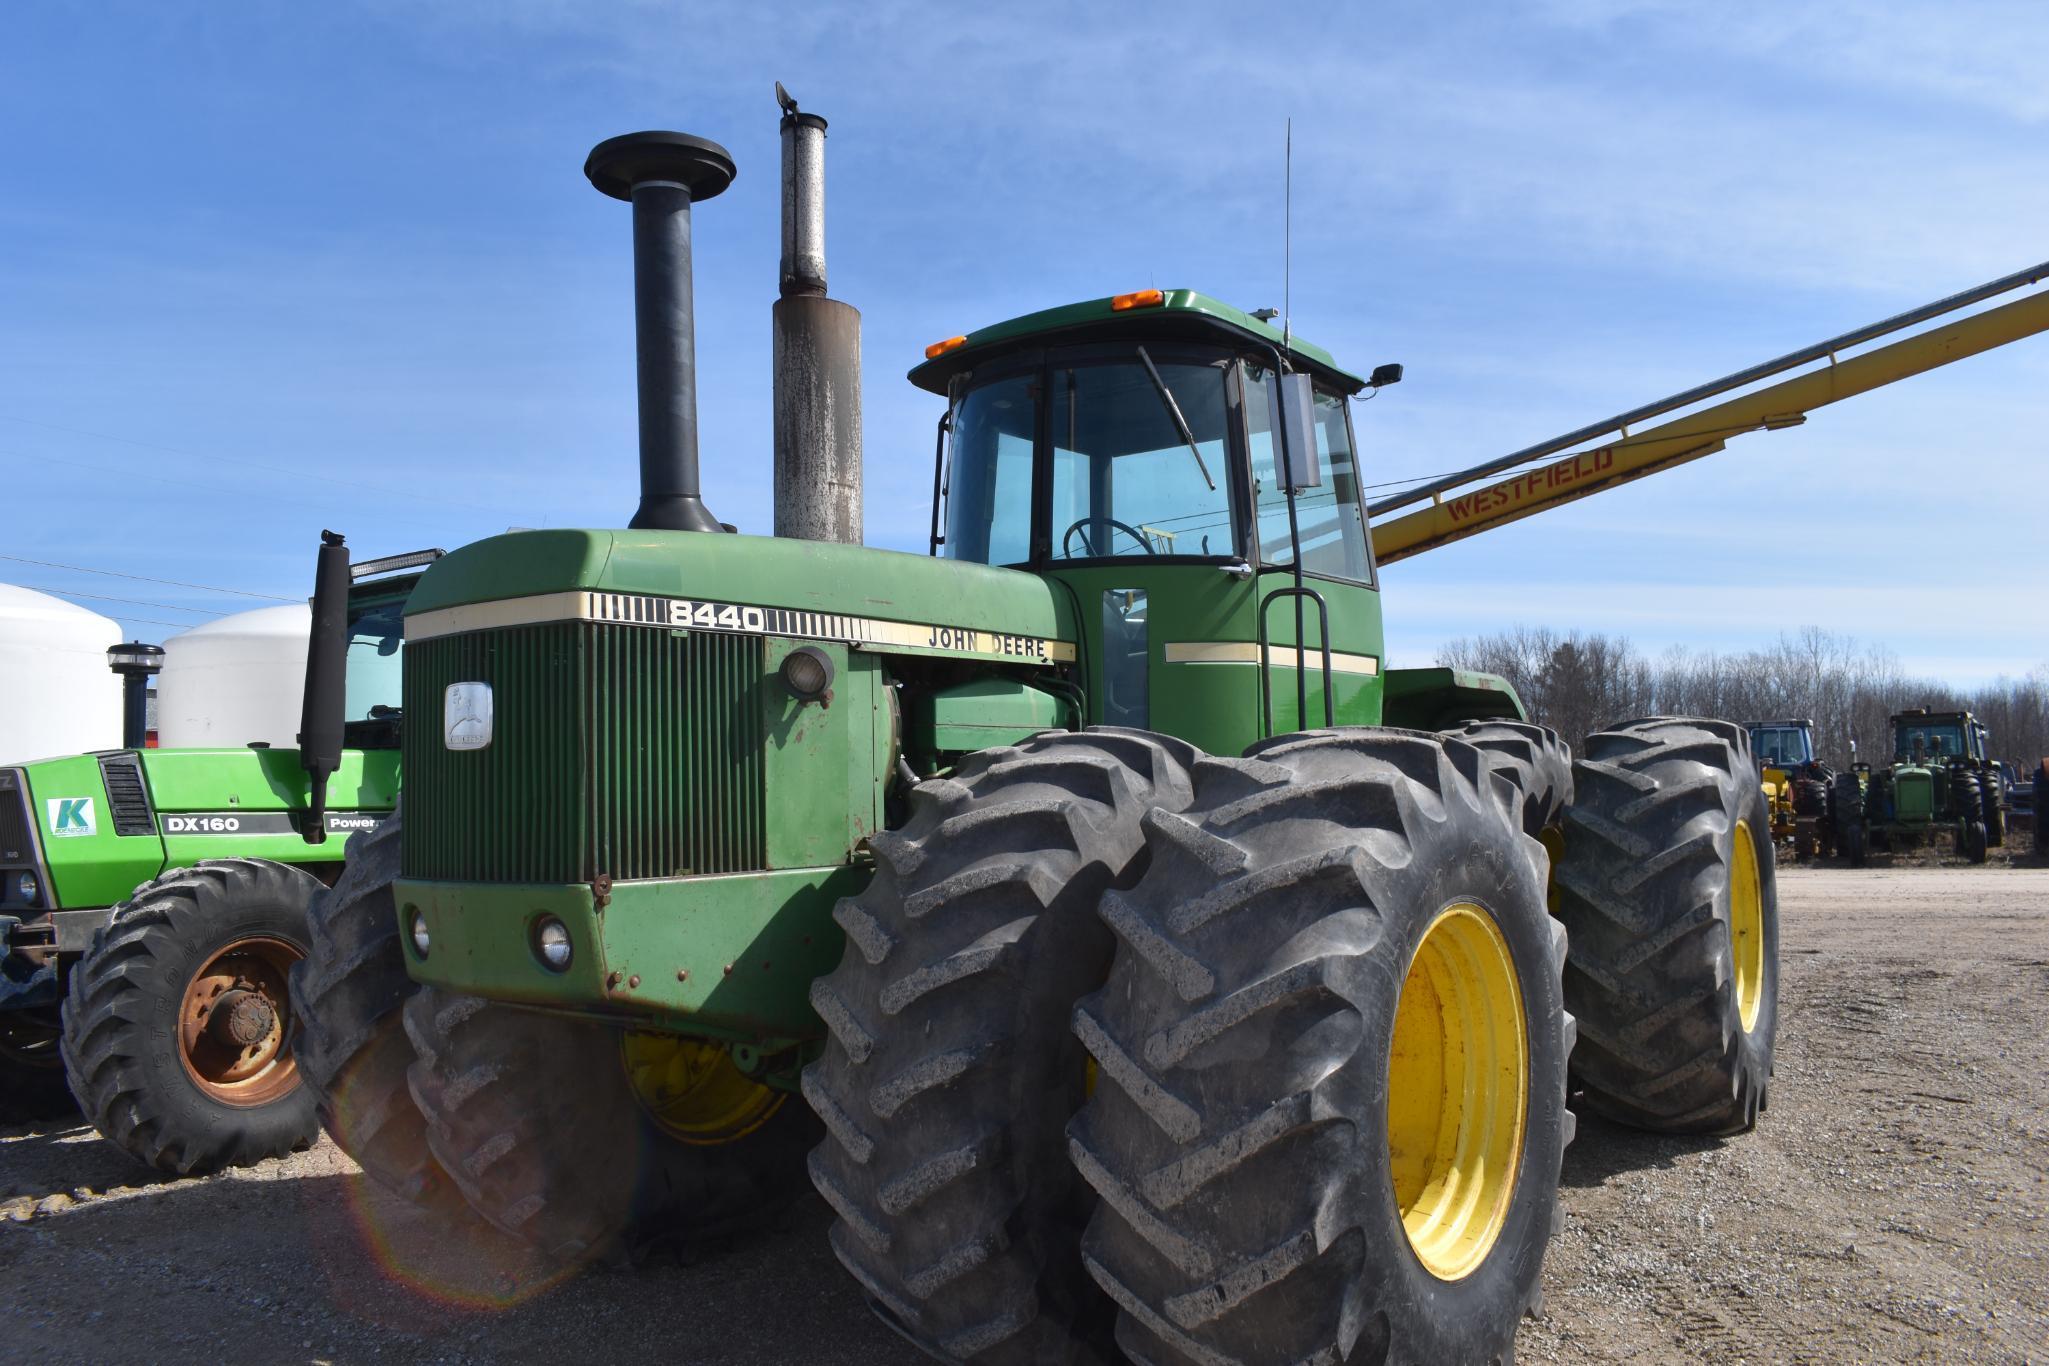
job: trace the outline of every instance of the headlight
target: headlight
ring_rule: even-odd
[[[21,901],[31,906],[36,904],[40,890],[38,880],[33,872],[22,872],[17,879],[16,890]]]
[[[562,972],[569,967],[573,957],[573,944],[566,926],[554,916],[545,916],[536,923],[533,940],[535,951],[542,964],[553,971]]]
[[[428,956],[431,944],[431,937],[423,915],[416,909],[409,913],[409,934],[417,955],[423,960]]]
[[[791,651],[784,659],[780,667],[780,674],[784,685],[793,696],[804,703],[829,698],[829,691],[833,678],[833,668],[830,658],[817,647],[805,646]]]

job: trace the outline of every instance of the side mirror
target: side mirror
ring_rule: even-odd
[[[1321,486],[1323,479],[1316,444],[1313,384],[1309,375],[1300,373],[1289,373],[1278,376],[1278,434],[1281,445],[1279,467],[1283,491],[1291,494],[1301,489]]]
[[[1368,388],[1377,389],[1401,382],[1403,375],[1403,366],[1398,363],[1386,363],[1378,366],[1372,371],[1368,381]]]

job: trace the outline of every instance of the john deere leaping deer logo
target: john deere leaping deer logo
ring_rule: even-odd
[[[492,690],[490,684],[483,682],[459,682],[447,686],[444,698],[444,745],[450,751],[478,750],[490,745],[493,732]]]

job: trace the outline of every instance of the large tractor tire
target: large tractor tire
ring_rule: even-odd
[[[157,878],[119,906],[71,973],[63,1015],[62,1049],[70,1086],[87,1118],[103,1136],[149,1166],[181,1176],[243,1166],[310,1147],[320,1133],[312,1095],[303,1085],[288,1041],[292,1030],[287,973],[308,949],[307,905],[321,884],[305,871],[262,859],[207,861]]]
[[[686,1242],[741,1230],[774,1214],[801,1191],[803,1154],[816,1137],[816,1124],[799,1100],[744,1078],[724,1047],[582,1023],[425,986],[407,999],[402,1016],[416,1056],[409,1070],[410,1092],[426,1121],[430,1151],[478,1215],[558,1262],[624,1261],[659,1241]],[[634,1084],[637,1073],[668,1071],[671,1064],[695,1099],[710,1103],[701,1126],[654,1114]]]
[[[53,1005],[0,1011],[0,1124],[14,1124],[57,1119],[76,1113],[77,1106],[67,1084],[60,1048],[61,1024],[59,1009]]]
[[[1845,771],[1836,775],[1831,790],[1830,808],[1834,825],[1836,850],[1855,867],[1862,867],[1866,853],[1865,804],[1864,791],[1854,772]]]
[[[1572,756],[1569,746],[1556,731],[1532,723],[1493,719],[1466,722],[1442,734],[1472,744],[1487,754],[1491,763],[1507,773],[1522,793],[1521,820],[1526,833],[1536,836],[1558,824],[1573,795]]]
[[[1542,1256],[1559,1223],[1559,1164],[1574,1127],[1564,1091],[1574,1030],[1560,995],[1566,935],[1545,912],[1547,853],[1524,829],[1523,801],[1511,781],[1467,743],[1414,732],[1359,729],[1307,733],[1257,745],[1246,758],[1199,766],[1196,800],[1183,815],[1156,810],[1144,821],[1152,865],[1133,889],[1105,896],[1101,913],[1119,938],[1109,982],[1076,1009],[1073,1027],[1100,1070],[1098,1085],[1069,1130],[1072,1160],[1101,1197],[1083,1246],[1088,1268],[1121,1308],[1117,1341],[1131,1359],[1161,1366],[1319,1362],[1496,1362],[1508,1359],[1519,1320],[1537,1302]]]
[[[1576,771],[1576,797],[1566,814],[1565,854],[1556,872],[1560,916],[1572,937],[1565,996],[1581,1028],[1573,1069],[1589,1106],[1612,1119],[1660,1133],[1730,1134],[1749,1130],[1766,1103],[1776,1025],[1778,925],[1770,820],[1742,727],[1716,720],[1653,718],[1590,736]]]
[[[1952,814],[1958,822],[1958,853],[1971,864],[1984,864],[1988,856],[1988,832],[1984,816],[1983,793],[1977,774],[1957,769],[1950,774],[1950,793]]]
[[[1981,803],[1984,823],[1986,828],[1988,846],[1994,848],[2004,847],[2006,837],[2006,809],[2002,801],[2003,787],[1996,772],[1988,771],[1980,775]]]
[[[344,870],[334,886],[316,896],[309,910],[310,953],[291,972],[292,1003],[298,1031],[293,1044],[303,1079],[315,1099],[320,1121],[334,1142],[382,1186],[423,1207],[453,1211],[461,1202],[427,1146],[425,1122],[412,1099],[406,1075],[414,1057],[400,1010],[417,988],[408,975],[392,891],[399,869],[403,815],[396,809],[389,818],[349,839]]]
[[[888,1324],[932,1353],[975,1363],[1057,1363],[1106,1359],[1114,1309],[1087,1278],[1077,1251],[1092,1199],[1066,1158],[1065,1122],[1083,1103],[1089,1060],[1068,1026],[1074,1003],[1105,980],[1113,943],[1096,910],[1103,890],[1135,880],[1147,854],[1139,819],[1150,806],[1177,810],[1189,801],[1197,752],[1184,742],[1139,731],[1099,728],[1076,734],[1052,733],[967,758],[952,778],[918,784],[903,828],[873,837],[878,871],[868,887],[835,911],[848,940],[842,965],[812,986],[812,1001],[831,1032],[824,1056],[804,1074],[804,1091],[829,1133],[810,1160],[811,1179],[839,1216],[830,1234],[834,1250]]]

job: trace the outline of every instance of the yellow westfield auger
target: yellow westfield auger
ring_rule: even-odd
[[[1776,1018],[1777,928],[1770,832],[1746,732],[1722,720],[1641,719],[1592,738],[1579,764],[1497,677],[1384,667],[1377,563],[1529,510],[1562,473],[1464,504],[1453,526],[1391,544],[1370,530],[1349,399],[1399,372],[1356,373],[1285,328],[1194,291],[1150,289],[1053,308],[936,342],[909,376],[940,408],[930,555],[860,546],[857,318],[824,293],[821,119],[785,103],[782,297],[775,310],[777,536],[728,534],[699,496],[691,287],[692,213],[734,178],[725,149],[682,133],[637,133],[600,144],[584,167],[595,188],[632,206],[643,496],[629,528],[519,532],[461,548],[430,567],[406,605],[403,813],[356,840],[292,980],[302,1069],[331,1136],[376,1178],[418,1199],[457,1198],[504,1230],[564,1259],[748,1225],[810,1181],[836,1212],[831,1245],[878,1315],[929,1354],[970,1363],[1492,1361],[1508,1356],[1558,1219],[1569,1057],[1589,1106],[1659,1132],[1739,1133],[1764,1107]],[[1646,467],[1635,448],[1590,459],[1582,491]],[[1728,417],[1651,455],[1666,465],[1724,436]]]

